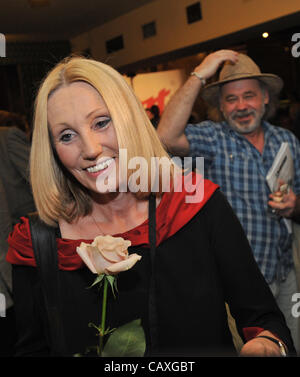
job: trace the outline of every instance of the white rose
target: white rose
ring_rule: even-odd
[[[109,235],[104,236],[99,236],[95,238],[93,242],[89,244],[82,242],[76,250],[79,255],[91,271],[96,274],[101,274],[114,275],[120,272],[128,270],[134,266],[141,258],[141,256],[137,254],[133,254],[129,255],[127,248],[131,245],[131,241],[125,240],[121,237],[113,237]]]

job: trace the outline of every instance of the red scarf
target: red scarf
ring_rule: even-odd
[[[156,217],[157,245],[172,236],[193,218],[201,209],[209,199],[218,187],[218,186],[210,181],[203,179],[198,175],[192,173],[183,177],[182,192],[167,192],[163,194],[161,201],[156,210]],[[9,248],[6,259],[9,263],[19,265],[36,266],[32,247],[32,243],[28,218],[22,217],[20,223],[16,225],[13,231],[8,237]],[[76,248],[82,242],[90,243],[94,240],[86,240],[82,239],[74,240],[57,238],[58,257],[59,267],[62,270],[75,270],[84,266],[84,263],[77,253]],[[114,235],[130,240],[133,246],[148,246],[148,219],[146,221],[133,229],[121,234]],[[200,197],[197,203],[186,203],[186,198],[195,198],[195,192],[199,192]],[[204,188],[201,190],[190,190],[196,178],[199,179],[198,186]]]

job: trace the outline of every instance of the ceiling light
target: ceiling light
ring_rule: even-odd
[[[263,38],[268,38],[269,37],[269,33],[268,32],[264,32],[262,35]]]

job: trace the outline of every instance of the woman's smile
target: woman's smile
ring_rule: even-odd
[[[113,158],[101,158],[96,164],[90,167],[83,169],[84,170],[92,177],[97,177],[104,172],[107,173],[108,169],[111,165],[115,163],[115,159]]]

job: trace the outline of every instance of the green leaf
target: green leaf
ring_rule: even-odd
[[[97,284],[101,285],[102,283],[103,278],[107,275],[103,274],[99,274],[92,284],[89,288],[90,288]]]
[[[113,296],[116,297],[115,294],[115,289],[117,292],[117,284],[116,286],[117,280],[117,276],[110,275],[106,275],[106,278],[110,285],[112,290]]]
[[[117,329],[115,328],[110,329],[109,326],[104,332],[103,336],[104,335],[107,335],[115,331]]]
[[[94,328],[99,332],[97,333],[101,333],[101,327],[98,326],[93,323],[89,322],[91,323],[88,323],[88,327],[92,327]]]
[[[145,339],[145,335],[143,329],[141,325],[141,320],[137,319],[118,328],[110,335],[104,348],[102,356],[105,357],[143,357],[145,352],[146,344]]]

